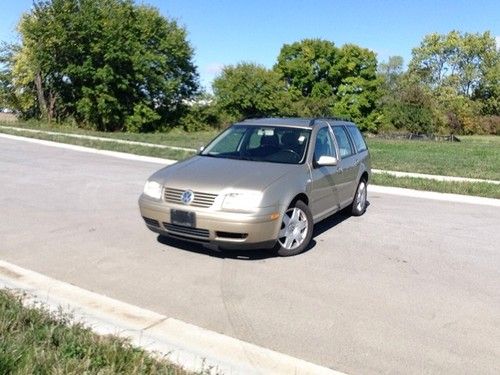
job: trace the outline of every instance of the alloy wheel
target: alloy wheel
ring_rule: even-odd
[[[307,236],[308,230],[308,221],[305,212],[295,206],[287,210],[284,215],[280,231],[278,237],[279,242],[282,247],[288,250],[292,250],[302,245]]]

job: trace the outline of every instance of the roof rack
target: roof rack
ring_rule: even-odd
[[[350,121],[352,120],[348,117],[332,116],[334,117],[316,117],[311,119],[309,125],[309,126],[313,126],[316,121],[321,120],[325,120],[344,121]]]

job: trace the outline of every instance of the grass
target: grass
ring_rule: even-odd
[[[439,181],[419,178],[407,177],[395,177],[384,173],[382,174],[372,174],[371,184],[395,187],[409,188],[419,190],[468,195],[487,197],[500,199],[500,186],[494,184],[479,182],[459,182]]]
[[[500,180],[500,136],[466,136],[460,137],[461,142],[416,141],[402,140],[391,140],[372,138],[367,139],[373,162],[372,167],[377,169],[424,173],[441,175]]]
[[[487,179],[500,180],[500,136],[461,136],[461,142],[451,142],[392,140],[373,138],[366,138],[372,157],[372,167],[378,169]],[[176,129],[163,133],[136,134],[132,133],[109,133],[93,131],[55,124],[22,122],[5,122],[0,116],[0,125],[11,126],[65,133],[90,135],[114,139],[120,139],[196,149],[207,143],[217,135],[217,130],[189,133]],[[423,179],[373,175],[376,184],[452,193],[485,196],[499,198],[499,185],[472,183],[443,182]],[[193,152],[178,150],[154,148],[136,145],[119,144],[111,142],[70,138],[66,136],[30,133],[0,128],[0,132],[96,148],[178,160],[191,156]]]
[[[23,307],[22,298],[6,290],[0,290],[0,374],[160,374],[187,374],[183,370],[173,365],[164,359],[155,357],[148,353],[131,345],[128,341],[112,336],[99,336],[80,324],[71,324],[69,317],[60,313],[55,314],[41,308]]]

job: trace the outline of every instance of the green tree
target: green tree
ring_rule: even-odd
[[[20,22],[21,45],[11,60],[12,82],[21,90],[34,87],[36,94],[34,101],[40,113],[49,120],[72,117],[79,123],[90,125],[100,130],[127,130],[136,131],[151,130],[179,114],[183,106],[183,100],[190,98],[197,91],[197,73],[192,61],[192,49],[186,40],[186,32],[173,21],[166,19],[154,8],[142,5],[135,5],[132,0],[51,0],[47,1],[36,1],[31,11],[23,16]]]
[[[500,53],[497,49],[495,39],[490,32],[478,33],[461,33],[457,31],[452,31],[445,35],[434,33],[425,36],[419,47],[413,49],[411,62],[409,66],[410,72],[417,75],[433,89],[445,86],[453,88],[457,94],[473,97],[478,89],[485,84],[491,69],[495,69]]]
[[[217,106],[237,120],[244,118],[284,115],[287,107],[288,94],[280,75],[276,72],[259,65],[251,63],[240,63],[234,66],[226,66],[218,77],[213,81],[213,89],[217,102]]]
[[[333,42],[319,39],[306,39],[290,44],[286,44],[282,47],[274,69],[280,73],[290,88],[298,91],[302,97],[313,97],[317,98],[326,97],[331,97],[333,94],[333,88],[337,86],[339,82],[338,72],[335,68],[335,64],[337,60],[338,49]]]
[[[480,124],[483,120],[480,115],[499,115],[500,105],[499,97],[500,93],[500,52],[496,47],[496,43],[490,32],[478,33],[461,33],[456,30],[444,35],[434,33],[426,36],[419,47],[413,49],[408,74],[416,79],[420,79],[430,90],[449,133],[469,133],[482,132]]]
[[[377,63],[375,54],[371,51],[352,44],[347,44],[338,49],[333,42],[319,39],[307,39],[291,44],[285,44],[281,49],[275,69],[283,78],[291,95],[294,112],[300,115],[311,116],[321,116],[340,115],[349,117],[358,123],[362,129],[376,130],[376,122],[374,110],[378,94],[378,84],[376,71]]]
[[[379,97],[380,93],[378,89],[380,82],[377,77],[377,61],[375,53],[367,49],[351,44],[346,44],[340,48],[337,61],[334,67],[339,78],[339,84],[334,90],[336,98],[333,108],[333,112],[338,115],[349,117],[357,123],[362,130],[377,131],[377,113],[375,113],[376,103]]]

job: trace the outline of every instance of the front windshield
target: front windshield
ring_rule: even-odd
[[[233,125],[213,140],[201,154],[203,156],[267,162],[294,164],[298,164],[304,161],[311,131],[308,129],[273,126]]]

